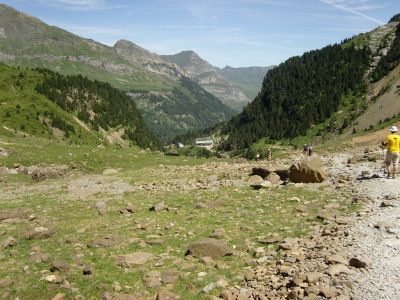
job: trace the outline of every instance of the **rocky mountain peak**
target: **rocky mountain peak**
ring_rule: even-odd
[[[114,47],[118,54],[130,61],[143,67],[147,70],[156,73],[163,74],[175,79],[185,77],[189,77],[189,75],[178,66],[173,63],[165,61],[156,54],[149,51],[128,40],[121,39],[117,41]]]

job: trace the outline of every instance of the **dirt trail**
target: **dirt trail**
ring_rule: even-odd
[[[400,208],[399,204],[400,188],[400,176],[398,175],[396,179],[377,178],[358,181],[354,187],[359,194],[371,197],[375,200],[367,205],[364,210],[370,210],[366,216],[355,223],[348,231],[349,235],[345,242],[349,245],[345,251],[350,257],[355,255],[365,257],[371,261],[371,266],[365,271],[356,273],[352,279],[354,280],[352,294],[355,299],[371,300],[384,299],[400,299],[400,275],[399,271],[400,263]],[[376,163],[366,163],[358,166],[358,170],[371,170],[371,174],[380,174],[380,165]],[[381,202],[387,198],[393,198],[394,207],[381,207]]]

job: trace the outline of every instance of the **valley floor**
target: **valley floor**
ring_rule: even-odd
[[[351,150],[353,154],[323,154],[329,177],[323,184],[303,184],[273,185],[257,191],[249,186],[249,175],[255,166],[270,169],[285,167],[302,158],[300,154],[271,163],[240,160],[211,160],[167,156],[135,149],[87,148],[81,146],[59,147],[42,146],[48,151],[37,150],[40,143],[3,138],[0,145],[10,151],[9,157],[2,158],[0,200],[0,299],[71,299],[153,299],[157,294],[159,299],[178,299],[221,299],[309,299],[324,298],[395,299],[399,289],[396,270],[400,246],[397,237],[398,207],[379,207],[381,200],[391,193],[398,193],[399,179],[370,178],[374,173],[381,176],[379,163],[353,159],[361,151]],[[186,255],[189,246],[208,236],[230,246],[234,255],[221,257]],[[366,268],[360,268],[353,259],[369,264]],[[371,172],[361,180],[356,178],[365,170]],[[32,181],[32,172],[36,172],[36,181]],[[351,155],[354,163],[346,164]],[[379,221],[390,222],[382,225]]]

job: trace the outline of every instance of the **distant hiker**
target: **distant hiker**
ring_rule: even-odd
[[[313,155],[312,154],[312,147],[310,145],[306,144],[304,144],[303,151],[304,155],[309,156]]]
[[[271,161],[272,159],[272,149],[270,148],[268,148],[267,153],[267,157],[268,161]]]
[[[256,161],[258,161],[260,157],[260,154],[258,152],[256,155]]]
[[[394,178],[397,170],[399,161],[400,145],[400,136],[398,133],[397,135],[398,129],[396,126],[392,126],[390,129],[391,134],[388,135],[385,142],[382,142],[383,145],[387,147],[386,157],[384,162],[386,166],[387,170],[387,176],[389,179],[391,174],[392,174],[392,178]],[[390,171],[390,165],[393,164],[392,173]]]

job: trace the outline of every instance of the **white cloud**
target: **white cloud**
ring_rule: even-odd
[[[100,10],[120,8],[126,7],[127,6],[117,5],[107,5],[104,0],[35,0],[43,4],[60,8],[74,10]]]
[[[382,25],[386,23],[362,12],[360,11],[368,11],[382,8],[387,6],[384,4],[377,5],[371,4],[369,0],[319,0],[322,2],[332,6],[343,11],[348,12],[361,17],[377,24]]]

